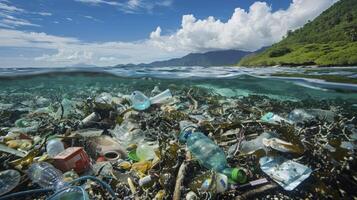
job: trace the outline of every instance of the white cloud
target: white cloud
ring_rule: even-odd
[[[4,0],[0,2],[0,27],[9,28],[14,28],[22,26],[32,26],[39,27],[40,25],[32,23],[26,19],[23,18],[23,15],[30,14],[32,14],[44,16],[49,16],[53,14],[46,12],[29,12],[21,8],[16,7],[12,5],[9,1],[4,1]]]
[[[81,63],[98,65],[103,66],[114,65],[122,63],[136,63],[147,62],[181,56],[191,52],[205,51],[219,49],[230,49],[255,50],[263,46],[269,45],[280,40],[286,34],[287,30],[294,29],[300,27],[309,20],[313,19],[335,2],[335,0],[294,0],[288,9],[273,12],[269,6],[265,3],[259,2],[254,3],[248,11],[238,8],[235,9],[233,14],[230,19],[224,22],[213,17],[209,17],[205,19],[197,19],[192,15],[184,15],[182,19],[181,27],[172,34],[163,35],[160,27],[151,33],[147,39],[133,42],[122,42],[118,41],[108,42],[96,42],[86,43],[76,38],[62,37],[50,35],[44,33],[28,32],[16,30],[0,29],[0,47],[12,47],[37,48],[48,51],[37,56],[24,56],[20,61],[14,59],[10,64],[8,60],[6,65],[16,66],[67,66]],[[87,1],[102,1],[100,0],[84,0]],[[0,67],[6,64],[0,63]]]
[[[10,16],[9,18],[1,19],[0,22],[0,27],[2,23],[4,26],[2,27],[10,28],[14,28],[20,26],[34,26],[38,27],[41,25],[34,24],[28,21],[29,20],[20,19]]]
[[[54,14],[47,12],[38,12],[34,14],[38,14],[42,16],[51,16]]]
[[[0,2],[0,10],[2,11],[14,13],[15,12],[24,12],[24,10],[20,8],[18,8],[14,6],[9,5],[2,2]]]
[[[184,15],[182,19],[182,24],[181,28],[171,35],[161,35],[161,31],[160,27],[151,34],[151,40],[156,43],[157,47],[165,49],[169,51],[175,51],[179,49],[190,51],[204,51],[218,49],[229,49],[256,50],[264,46],[270,45],[280,40],[285,35],[288,30],[293,30],[302,26],[309,20],[313,19],[326,9],[336,2],[336,0],[294,0],[287,10],[281,10],[273,12],[271,8],[264,2],[256,2],[246,11],[237,7],[231,17],[228,21],[223,22],[213,17],[209,17],[205,19],[197,19],[192,15]]]
[[[126,13],[135,13],[140,11],[144,11],[151,12],[156,7],[168,7],[172,5],[173,1],[174,0],[123,0],[119,2],[106,0],[75,0],[73,1],[84,3],[86,3],[90,5],[109,5],[117,7],[120,10]]]
[[[10,64],[13,66],[67,66],[80,63],[100,65],[101,66],[115,65],[120,63],[139,62],[148,62],[152,60],[163,59],[178,55],[180,56],[186,53],[178,51],[174,54],[165,50],[158,49],[150,40],[146,40],[134,42],[123,42],[85,43],[75,38],[62,37],[50,35],[44,33],[28,32],[16,30],[0,29],[0,47],[34,48],[45,49],[51,50],[50,52],[56,51],[56,53],[45,53],[34,58],[31,55],[25,63],[22,59],[18,63],[16,59]],[[4,67],[6,65],[0,62],[0,67]],[[10,66],[9,62],[7,62],[7,66]]]
[[[119,3],[117,2],[112,1],[100,0],[76,0],[74,1],[85,3],[93,4],[94,5],[101,4],[114,5],[112,6],[119,5]]]

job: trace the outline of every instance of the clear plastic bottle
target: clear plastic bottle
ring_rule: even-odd
[[[195,158],[198,159],[203,166],[209,169],[212,169],[218,172],[220,172],[230,177],[232,180],[240,182],[246,182],[246,177],[244,171],[240,169],[234,168],[229,168],[227,162],[226,157],[223,150],[209,138],[205,134],[195,131],[194,133],[192,128],[194,125],[186,121],[180,122],[181,132],[179,139],[181,143],[186,143],[188,149]]]
[[[40,163],[35,163],[31,165],[27,171],[28,175],[33,182],[39,185],[44,188],[54,187],[56,192],[50,199],[60,200],[61,199],[71,200],[75,200],[79,199],[88,200],[88,195],[85,190],[79,187],[75,186],[70,186],[63,181],[63,173],[50,164],[45,162],[38,162]]]
[[[59,189],[65,186],[65,184],[63,180],[63,176],[62,172],[50,164],[45,162],[38,162],[40,163],[35,163],[30,166],[27,172],[31,180],[39,185],[44,188],[53,187],[57,189]]]
[[[58,139],[51,139],[51,140],[47,142],[46,149],[49,156],[49,157],[53,158],[54,157],[63,151],[64,151],[64,146],[62,142]]]
[[[145,110],[150,107],[151,104],[150,99],[141,92],[139,91],[135,91],[131,94],[130,99],[131,104],[132,102],[132,107],[136,110],[143,111],[141,110]]]
[[[325,120],[329,122],[332,122],[334,119],[335,115],[332,111],[328,110],[314,109],[294,109],[293,112],[292,110],[287,118],[295,123],[299,123],[306,122],[316,119]]]
[[[0,172],[0,196],[9,192],[15,188],[19,183],[21,178],[21,176],[19,172],[15,170],[6,170]]]

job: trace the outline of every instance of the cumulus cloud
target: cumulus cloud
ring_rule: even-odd
[[[219,49],[228,49],[255,50],[281,40],[288,30],[293,30],[302,26],[309,20],[313,19],[326,9],[333,4],[336,0],[294,0],[286,10],[280,10],[273,12],[271,8],[265,2],[256,2],[247,10],[236,8],[228,21],[222,21],[212,16],[205,19],[198,19],[193,15],[184,15],[182,18],[181,27],[171,34],[163,34],[162,29],[158,27],[150,33],[147,39],[131,42],[123,42],[119,41],[107,42],[93,42],[87,43],[75,38],[54,36],[44,33],[28,32],[16,30],[0,29],[0,47],[36,48],[48,50],[48,52],[37,56],[31,56],[24,58],[20,61],[14,60],[7,65],[19,66],[37,66],[67,66],[80,63],[91,64],[102,66],[114,65],[118,64],[148,62],[182,56],[191,52],[200,52]],[[83,1],[100,2],[105,0],[80,0]],[[4,63],[0,64],[4,67]]]
[[[182,18],[181,28],[173,34],[167,35],[161,35],[161,29],[159,26],[155,31],[151,33],[150,39],[160,48],[164,48],[169,51],[173,51],[180,49],[190,51],[204,51],[218,49],[229,49],[256,50],[264,46],[270,45],[280,40],[286,34],[288,30],[294,30],[304,25],[309,20],[313,19],[338,0],[294,0],[287,10],[272,11],[271,7],[264,2],[256,2],[246,11],[240,8],[236,8],[233,14],[229,20],[224,22],[211,16],[205,19],[197,19],[192,15],[184,15]]]
[[[44,33],[28,32],[16,30],[0,29],[0,47],[32,48],[37,49],[46,49],[51,53],[42,53],[41,55],[28,57],[26,61],[21,60],[20,63],[16,59],[11,63],[7,62],[7,64],[1,63],[0,67],[13,66],[67,66],[77,64],[79,63],[92,64],[103,66],[113,65],[121,63],[138,62],[148,62],[152,60],[170,58],[173,54],[162,49],[158,49],[150,40],[146,40],[134,42],[122,42],[86,43],[74,38],[54,36]],[[176,51],[174,55],[182,55],[187,52]]]

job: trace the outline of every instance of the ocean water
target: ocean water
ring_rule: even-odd
[[[169,85],[179,88],[183,88],[196,87],[206,89],[216,94],[227,97],[245,97],[251,95],[264,95],[274,99],[283,99],[295,101],[306,99],[334,99],[338,98],[357,103],[357,84],[339,83],[327,82],[323,80],[298,78],[287,77],[289,78],[270,76],[276,73],[306,73],[307,70],[303,68],[290,68],[278,67],[256,68],[218,67],[148,67],[144,68],[138,67],[108,68],[101,68],[10,68],[6,68],[0,69],[0,94],[23,93],[27,92],[38,95],[73,95],[73,97],[85,96],[89,96],[99,91],[105,91],[127,93],[136,90],[151,91],[156,85],[163,89]],[[310,70],[309,74],[334,75],[352,78],[357,76],[357,68],[324,68]]]

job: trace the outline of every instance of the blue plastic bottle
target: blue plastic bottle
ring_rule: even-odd
[[[227,162],[226,157],[223,150],[209,138],[204,134],[200,132],[194,131],[193,130],[194,125],[190,124],[189,122],[183,121],[180,125],[181,129],[181,133],[179,139],[181,143],[186,143],[188,149],[195,158],[199,160],[200,164],[209,169],[212,169],[216,171],[224,174],[231,178],[233,181],[237,181],[241,183],[246,182],[246,177],[245,172],[241,169],[233,168],[229,168]]]

